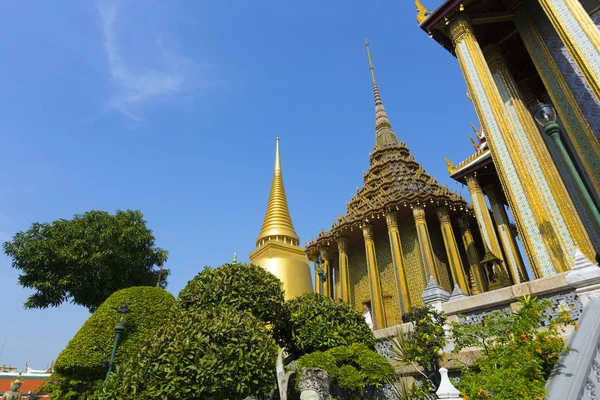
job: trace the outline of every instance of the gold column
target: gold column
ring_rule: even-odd
[[[462,215],[458,218],[458,222],[461,233],[463,243],[469,263],[470,269],[470,279],[472,275],[472,283],[471,287],[473,295],[485,292],[486,290],[486,284],[481,269],[479,256],[476,248],[468,219],[467,215]]]
[[[364,224],[362,228],[363,235],[365,244],[367,267],[369,277],[371,297],[371,308],[374,330],[381,329],[386,327],[385,314],[383,307],[383,299],[378,268],[377,264],[374,240],[373,239],[372,226],[369,224]]]
[[[497,226],[505,257],[508,258],[508,269],[513,282],[520,282],[527,281],[527,274],[512,233],[509,219],[500,196],[497,190],[493,185],[488,185],[485,189],[488,198],[492,209],[493,216]]]
[[[524,166],[513,139],[513,125],[506,117],[501,95],[484,58],[480,47],[475,38],[471,24],[464,13],[459,13],[451,22],[449,28],[451,38],[476,111],[485,131],[487,142],[502,185],[519,231],[531,265],[537,276],[549,276],[561,271],[545,245],[543,236],[540,232],[540,227],[544,226],[546,217],[534,206],[540,199],[536,196],[532,196],[532,188],[526,178],[528,172]]]
[[[580,70],[598,101],[600,101],[600,32],[578,0],[538,0],[562,41]]]
[[[413,206],[413,215],[415,223],[419,245],[419,250],[422,269],[428,281],[429,276],[433,276],[438,283],[439,281],[439,277],[437,271],[435,260],[425,217],[425,211],[423,207],[419,206]]]
[[[408,312],[410,308],[410,304],[408,286],[405,273],[404,264],[403,253],[401,245],[400,236],[397,221],[397,214],[394,212],[389,212],[385,214],[392,258],[396,275],[396,280],[398,293],[402,312]]]
[[[492,253],[497,257],[502,258],[502,253],[500,245],[494,229],[493,224],[482,189],[475,175],[472,174],[465,177],[467,183],[473,206],[475,212],[475,216],[478,223],[483,240]]]
[[[555,260],[560,263],[563,271],[569,270],[575,255],[576,246],[588,257],[594,258],[595,252],[581,220],[570,198],[543,139],[540,131],[525,103],[510,72],[498,46],[490,46],[483,51],[504,103],[507,117],[513,124],[513,139],[519,152],[525,168],[529,173],[520,179],[532,188],[533,195],[537,194],[538,201],[531,203],[533,207],[537,208],[538,220],[542,222],[539,229],[548,233],[542,232],[542,238],[546,241],[546,246]],[[508,251],[503,239],[504,250]]]
[[[339,256],[339,267],[341,282],[341,298],[345,303],[350,304],[350,291],[348,263],[347,248],[347,238],[343,237],[339,237],[335,240],[337,241]]]
[[[329,252],[327,248],[320,248],[320,254],[323,260],[322,268],[326,274],[326,280],[323,285],[323,295],[331,298],[332,295],[331,290],[331,285],[330,283],[332,279],[330,262],[329,259]]]
[[[447,206],[437,207],[436,210],[440,224],[445,247],[451,271],[454,284],[458,284],[459,286],[465,293],[470,294],[470,290],[465,276],[464,269],[450,220],[449,210]]]

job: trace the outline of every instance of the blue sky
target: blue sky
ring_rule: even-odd
[[[3,242],[35,221],[50,221],[90,210],[140,209],[161,246],[171,251],[167,267],[172,269],[169,289],[174,295],[205,265],[217,266],[231,260],[234,251],[244,262],[252,250],[265,212],[272,177],[275,137],[280,136],[283,174],[292,218],[303,243],[331,224],[362,180],[362,172],[368,168],[368,155],[374,144],[374,105],[364,41],[368,37],[380,90],[394,129],[430,174],[453,189],[468,193],[448,177],[444,155],[456,163],[472,153],[470,122],[477,122],[457,61],[416,26],[414,3],[408,0],[330,1],[220,0],[178,1],[131,0],[126,1],[34,2],[4,2],[0,4],[0,89],[0,168],[2,172],[0,204],[0,238]],[[9,258],[0,255],[0,280],[3,288],[0,317],[0,364],[43,368],[54,359],[89,315],[85,309],[67,304],[51,310],[24,310],[22,306],[29,292],[15,285],[19,272],[11,268]],[[423,1],[432,10],[441,1]]]

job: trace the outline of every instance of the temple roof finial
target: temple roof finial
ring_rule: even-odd
[[[233,254],[233,259],[232,263],[235,264],[237,264],[237,255],[235,251]]]
[[[257,240],[257,245],[262,239],[280,240],[285,243],[291,244],[292,240],[298,245],[299,239],[296,233],[290,216],[282,177],[279,144],[279,138],[276,138],[276,148],[274,172],[270,194],[267,209],[262,227]]]
[[[429,12],[423,5],[420,1],[421,0],[415,0],[415,4],[417,9],[417,14],[416,18],[418,23],[420,24],[429,16]]]
[[[364,41],[366,46],[373,86],[376,115],[376,146],[380,146],[382,147],[387,144],[392,144],[399,143],[392,128],[381,99],[377,83],[376,82],[373,65],[370,52],[368,39]]]

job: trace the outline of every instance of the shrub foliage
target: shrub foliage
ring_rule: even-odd
[[[390,381],[394,374],[394,370],[388,361],[382,356],[376,352],[368,348],[365,344],[358,343],[348,346],[341,346],[330,349],[324,352],[319,351],[304,355],[297,360],[297,365],[299,372],[304,368],[320,368],[326,370],[332,382],[348,392],[361,393],[368,387],[378,387]],[[297,374],[296,379],[297,385],[300,378],[300,374]]]
[[[364,317],[357,312],[350,306],[339,300],[332,300],[324,296],[313,293],[307,293],[285,303],[274,327],[274,336],[281,346],[285,346],[291,354],[297,356],[318,351],[324,351],[334,347],[350,345],[356,343],[362,343],[373,350],[375,346],[375,340],[372,331],[366,323]]]
[[[464,399],[478,399],[511,400],[515,399],[534,400],[543,400],[545,393],[545,383],[565,347],[561,334],[565,326],[571,324],[577,329],[577,324],[570,318],[570,310],[564,310],[546,326],[541,312],[552,305],[549,301],[539,301],[534,298],[526,297],[520,303],[522,308],[514,314],[498,311],[487,314],[482,324],[453,323],[452,331],[457,352],[464,348],[474,346],[483,349],[483,355],[476,360],[472,366],[463,368],[458,386]]]
[[[120,317],[117,311],[125,300],[130,310],[126,322],[126,329],[121,338],[114,362],[118,365],[129,358],[138,351],[144,340],[169,319],[176,301],[172,295],[163,289],[149,286],[125,288],[110,296],[82,326],[58,357],[54,366],[55,373],[49,378],[47,387],[53,399],[72,399],[79,398],[79,392],[87,392],[104,379],[108,367],[102,364],[108,361],[113,347],[115,335],[114,328]]]
[[[243,399],[250,395],[260,395],[269,392],[275,386],[273,373],[277,355],[277,346],[262,322],[248,313],[228,307],[218,307],[201,310],[189,310],[181,312],[144,344],[132,359],[119,367],[93,399],[100,400],[117,400],[134,399],[138,400],[171,399]]]
[[[249,311],[257,318],[267,323],[272,323],[284,302],[284,295],[283,286],[280,280],[265,269],[252,264],[233,263],[235,264],[226,264],[216,269],[205,267],[203,271],[191,280],[180,293],[178,299],[181,308],[185,310],[198,310],[219,305],[230,306],[242,311]]]

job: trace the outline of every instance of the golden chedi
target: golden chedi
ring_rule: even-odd
[[[309,261],[304,250],[299,244],[299,238],[296,233],[290,216],[285,193],[281,169],[279,145],[279,138],[276,138],[276,151],[274,173],[268,205],[264,221],[256,243],[257,248],[249,256],[251,262],[264,268],[276,276],[283,282],[286,300],[294,298],[304,293],[313,291],[311,278]]]

